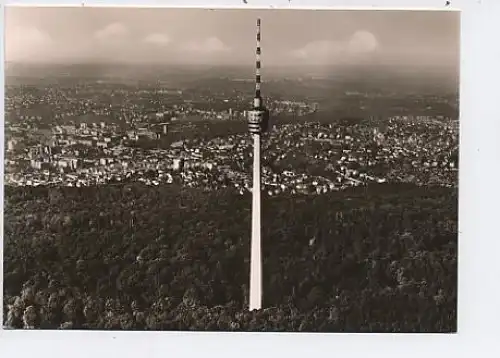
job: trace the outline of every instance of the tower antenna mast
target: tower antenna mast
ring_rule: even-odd
[[[269,117],[269,111],[265,108],[261,94],[261,42],[261,21],[259,17],[257,21],[256,65],[255,72],[255,94],[252,110],[248,112],[248,126],[250,134],[253,136],[253,172],[252,205],[251,250],[250,267],[249,310],[256,310],[261,309],[262,305],[262,277],[261,222],[261,165],[260,161],[261,155],[261,150],[260,146],[261,138],[261,134],[267,130]]]

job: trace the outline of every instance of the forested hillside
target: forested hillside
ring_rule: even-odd
[[[265,198],[263,210],[264,309],[255,313],[245,310],[249,276],[250,197],[237,195],[231,191],[208,192],[171,186],[149,187],[131,183],[130,185],[78,188],[5,188],[4,249],[4,325],[14,328],[221,330],[420,332],[447,332],[456,330],[457,228],[457,190],[442,188],[421,188],[408,185],[379,185],[316,196]]]

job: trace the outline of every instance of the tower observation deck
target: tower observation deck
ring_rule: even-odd
[[[265,108],[261,94],[261,23],[260,19],[257,19],[257,33],[256,56],[255,81],[255,96],[253,102],[253,108],[248,113],[248,127],[251,134],[260,134],[266,131],[268,126],[269,116],[269,111]]]

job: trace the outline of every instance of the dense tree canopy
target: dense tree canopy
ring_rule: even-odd
[[[249,273],[250,198],[227,191],[210,192],[173,186],[148,187],[137,184],[77,188],[5,188],[4,281],[4,323],[11,328],[44,328],[302,331],[439,332],[456,330],[457,260],[457,191],[444,188],[421,188],[408,185],[378,185],[316,196],[275,197],[265,198],[263,210],[264,309],[256,312],[246,311]]]

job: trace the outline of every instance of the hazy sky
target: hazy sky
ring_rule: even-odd
[[[419,64],[428,65],[448,63],[456,66],[459,58],[459,12],[373,11],[252,10],[153,9],[115,8],[65,8],[7,7],[5,11],[5,56],[7,61],[77,63],[102,61],[174,63],[227,64],[248,64],[254,62],[256,17],[262,18],[262,59],[264,65],[297,65],[351,63]]]

